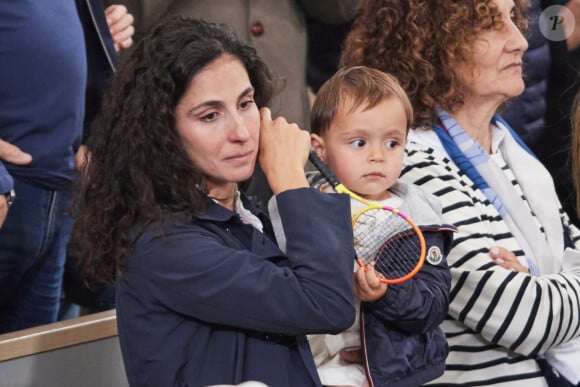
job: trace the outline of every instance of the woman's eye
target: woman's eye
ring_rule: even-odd
[[[246,100],[241,103],[241,107],[242,109],[246,109],[248,108],[256,102],[252,99],[247,99],[249,100]]]
[[[212,112],[201,116],[201,120],[208,122],[210,122],[216,119],[218,114],[216,112]]]

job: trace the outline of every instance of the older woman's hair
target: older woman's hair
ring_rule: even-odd
[[[571,126],[572,130],[571,151],[571,159],[573,180],[575,189],[576,217],[580,217],[580,92],[576,94],[571,111]],[[571,218],[574,214],[570,214]]]
[[[459,63],[471,63],[472,47],[481,29],[503,27],[499,11],[493,0],[444,0],[440,1],[426,0],[367,0],[346,39],[340,63],[344,66],[364,65],[390,73],[397,78],[409,96],[415,111],[415,120],[413,126],[422,126],[431,127],[433,124],[435,104],[439,104],[445,109],[452,112],[463,103],[463,97],[459,91],[457,75],[455,71]],[[515,0],[515,13],[514,22],[522,31],[526,31],[526,18],[527,0]]]
[[[363,105],[368,109],[373,108],[388,98],[393,97],[397,99],[402,103],[407,120],[407,131],[413,119],[413,109],[408,97],[396,78],[391,75],[381,71],[364,66],[355,66],[341,69],[322,85],[317,94],[311,111],[311,132],[317,134],[323,134],[331,125],[340,107],[344,107],[347,97],[351,98],[353,103],[350,108],[351,112]]]
[[[211,62],[227,53],[239,59],[246,69],[255,92],[254,98],[258,106],[268,105],[272,92],[272,83],[269,71],[254,49],[243,42],[227,26],[181,17],[163,21],[136,45],[113,78],[87,144],[91,155],[83,174],[75,225],[72,234],[72,243],[88,276],[108,281],[113,280],[119,263],[143,227],[161,220],[163,214],[179,212],[192,215],[203,211],[205,200],[202,177],[186,152],[175,127],[175,108],[189,86],[192,78]]]

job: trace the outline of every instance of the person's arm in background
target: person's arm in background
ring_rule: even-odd
[[[106,18],[116,51],[119,52],[123,49],[127,49],[131,47],[133,43],[133,36],[135,32],[134,23],[134,18],[132,14],[128,12],[128,10],[126,6],[119,4],[112,4],[106,8],[105,13]]]
[[[87,52],[92,83],[88,84],[87,99],[87,104],[83,140],[88,137],[91,122],[99,106],[91,106],[93,105],[99,105],[101,101],[102,90],[107,79],[115,70],[117,62],[117,53],[122,50],[129,49],[133,44],[133,37],[135,32],[133,15],[129,12],[126,6],[119,4],[111,4],[104,11],[104,15],[96,14],[103,12],[100,4],[93,4],[91,12],[95,17],[91,19],[92,27],[88,26],[83,26],[87,31],[89,30],[101,36],[104,43],[103,47],[88,47],[89,50],[103,50],[102,55],[94,52]],[[75,155],[75,164],[78,170],[83,166],[87,156],[87,149],[83,141]],[[115,52],[110,48],[107,48],[107,42],[112,42]],[[105,57],[109,58],[107,64],[102,64]]]
[[[165,15],[170,8],[174,5],[175,1],[171,0],[104,0],[103,2],[107,8],[119,4],[123,4],[138,23],[134,25],[135,31],[134,39],[138,40],[151,29],[151,27]]]
[[[443,215],[446,223],[458,225],[453,246],[447,258],[453,278],[449,311],[451,317],[478,333],[490,343],[504,347],[523,355],[535,355],[579,337],[580,333],[575,327],[580,315],[580,267],[576,267],[565,272],[534,276],[509,270],[499,270],[489,255],[489,247],[497,244],[498,235],[505,235],[502,226],[495,219],[493,205],[485,201],[483,194],[472,187],[471,181],[446,159],[436,157],[427,170],[420,165],[429,158],[420,147],[415,148],[413,144],[407,144],[408,151],[402,179],[416,184],[439,197],[443,205]],[[578,229],[563,221],[564,227],[570,230],[572,240],[579,249],[580,243]],[[514,238],[503,238],[505,243],[514,243]],[[518,245],[503,246],[513,252]]]
[[[3,194],[13,189],[13,182],[12,178],[4,166],[4,162],[7,162],[18,165],[28,165],[32,160],[32,156],[29,154],[22,151],[17,147],[7,142],[0,139],[0,193],[3,193],[0,196],[0,229],[4,221],[8,211],[8,204],[6,198]]]

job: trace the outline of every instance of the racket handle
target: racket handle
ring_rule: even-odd
[[[310,149],[309,154],[309,159],[312,163],[329,183],[330,183],[333,188],[336,188],[340,183],[334,174],[319,157],[316,152],[312,149]]]

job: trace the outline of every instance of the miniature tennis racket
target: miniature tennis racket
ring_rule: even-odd
[[[337,193],[343,193],[348,195],[353,199],[363,204],[364,208],[356,213],[352,220],[355,249],[358,265],[364,268],[369,264],[373,264],[381,282],[389,284],[395,284],[403,282],[413,277],[420,269],[424,263],[426,252],[425,240],[422,233],[413,220],[395,208],[374,203],[362,198],[348,189],[340,183],[334,174],[311,148],[309,155],[310,160]]]

